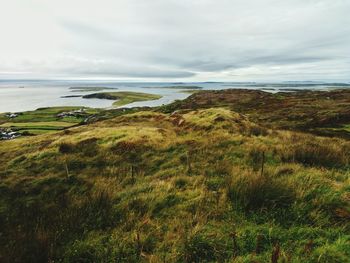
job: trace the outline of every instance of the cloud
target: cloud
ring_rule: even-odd
[[[88,65],[82,65],[80,66],[75,63],[71,66],[69,71],[71,75],[80,76],[89,76],[112,77],[117,77],[140,78],[166,78],[164,79],[173,78],[186,78],[190,77],[195,76],[195,73],[189,71],[168,69],[163,67],[159,68],[155,67],[134,65],[123,65],[115,63],[107,62],[91,63],[91,61],[87,61]],[[56,67],[52,71],[52,75],[56,72],[60,72],[61,74],[65,74],[67,70],[67,67],[63,67],[58,71]]]
[[[69,32],[73,33],[74,35],[78,35],[82,37],[84,37],[89,40],[93,39],[97,39],[105,41],[116,41],[116,38],[114,37],[112,32],[108,32],[105,28],[87,24],[85,23],[72,20],[64,20],[59,24],[63,27]]]
[[[36,77],[110,77],[160,80],[164,79],[199,80],[248,80],[325,80],[350,80],[350,32],[348,10],[350,10],[350,2],[345,0],[219,0],[215,1],[207,0],[159,0],[149,1],[127,0],[73,1],[63,0],[59,1],[29,0],[24,3],[19,0],[7,1],[0,11],[0,29],[2,33],[0,44],[0,72],[11,72],[11,78],[17,72],[21,75]]]

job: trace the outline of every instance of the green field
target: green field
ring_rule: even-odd
[[[61,130],[75,125],[79,123],[69,122],[56,121],[52,121],[50,122],[23,122],[18,123],[12,122],[8,122],[0,125],[0,128],[10,128],[14,130],[18,131],[22,133],[26,132],[32,135],[42,134],[46,132],[49,132]]]
[[[8,122],[0,125],[0,127],[23,127],[45,127],[68,127],[73,125],[72,122],[67,122],[53,121],[51,122],[12,122]]]
[[[201,90],[195,89],[184,89],[186,90],[181,90],[182,93],[187,93],[192,94],[201,92]]]
[[[10,128],[17,131],[22,132],[28,132],[33,135],[65,129],[65,128],[76,125],[80,123],[89,116],[90,116],[99,112],[99,110],[94,109],[84,108],[84,113],[79,116],[58,117],[58,113],[59,114],[63,112],[68,112],[81,109],[81,107],[54,107],[50,108],[44,108],[33,111],[29,111],[20,113],[17,117],[13,118],[9,118],[4,114],[0,114],[0,128]]]
[[[158,88],[166,89],[170,89],[187,90],[200,90],[204,88],[199,86],[195,86],[179,85],[175,85],[173,86],[163,86]],[[155,88],[153,87],[145,87],[148,88]]]
[[[135,102],[141,101],[156,100],[161,98],[163,96],[153,94],[134,92],[104,92],[100,93],[96,93],[82,96],[87,99],[92,98],[96,98],[103,99],[116,100],[113,104],[113,106],[118,107]]]
[[[350,132],[350,124],[345,124],[347,125],[343,125],[342,129],[347,130],[345,131]]]

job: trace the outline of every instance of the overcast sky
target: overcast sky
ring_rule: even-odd
[[[350,0],[98,0],[0,0],[0,78],[114,78],[123,80],[196,81],[253,81],[298,80],[333,80],[350,81]]]

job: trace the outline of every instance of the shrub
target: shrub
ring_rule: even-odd
[[[73,214],[73,218],[75,217],[85,229],[105,229],[115,224],[118,215],[113,213],[113,201],[109,193],[105,191],[100,191],[96,193],[89,194],[79,203],[75,206],[71,207],[70,209]]]
[[[81,141],[76,144],[70,143],[61,143],[59,146],[59,152],[63,154],[79,153],[80,154],[91,157],[96,155],[98,152],[97,138],[90,138],[85,140]]]
[[[257,125],[252,125],[249,129],[248,133],[249,135],[258,136],[264,136],[268,135],[268,129],[264,127]]]
[[[140,255],[134,240],[133,241],[130,237],[129,239],[123,239],[122,242],[116,242],[115,247],[114,245],[112,253],[113,255],[113,261],[110,262],[116,262],[135,263],[140,262]]]
[[[88,138],[90,139],[83,140],[78,143],[77,144],[75,148],[76,148],[76,152],[80,152],[79,153],[89,157],[96,156],[98,153],[99,148],[98,147],[96,138]]]
[[[275,174],[276,177],[285,176],[287,176],[293,174],[295,171],[293,167],[291,166],[285,165],[283,166],[284,165],[280,166],[276,169]]]
[[[71,143],[62,143],[60,144],[58,149],[60,153],[64,154],[68,154],[74,152],[74,145]]]
[[[179,177],[181,178],[177,178],[174,182],[174,186],[178,189],[184,189],[188,183],[188,180],[185,178]]]
[[[87,167],[86,161],[79,159],[78,160],[75,156],[74,160],[73,158],[67,161],[69,162],[67,164],[69,169],[70,170],[78,171],[83,169]]]
[[[312,255],[311,258],[312,258],[312,262],[327,263],[349,262],[350,256],[350,249],[349,242],[350,242],[349,238],[342,238],[344,239],[339,239],[335,242],[332,244],[327,244],[316,249]]]
[[[350,145],[337,139],[319,138],[314,136],[304,135],[295,135],[290,138],[283,144],[276,151],[282,161],[287,162],[297,162],[307,166],[316,166],[330,168],[340,168],[349,165],[350,151]]]
[[[104,244],[104,240],[100,238],[96,238],[91,240],[88,239],[84,240],[77,240],[66,249],[63,258],[63,262],[89,263],[100,262],[106,260],[108,256],[107,251]]]
[[[225,180],[223,177],[215,177],[211,178],[208,178],[210,179],[206,180],[205,184],[208,190],[213,191],[217,191],[224,186],[226,181]]]
[[[284,208],[290,207],[295,198],[294,190],[281,180],[268,176],[263,176],[256,173],[249,172],[233,179],[228,189],[228,197],[234,204],[238,204],[247,211],[255,211],[263,209]]]
[[[263,162],[265,162],[266,155],[266,151],[267,151],[266,147],[259,145],[258,146],[254,145],[248,149],[247,156],[249,164],[253,167],[254,170],[257,170],[261,168]]]
[[[228,252],[232,249],[232,244],[229,244],[228,240],[219,237],[213,234],[209,235],[204,232],[196,232],[198,233],[190,234],[187,238],[184,243],[182,251],[182,258],[181,262],[222,262],[230,256]]]

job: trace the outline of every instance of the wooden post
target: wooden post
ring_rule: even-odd
[[[256,244],[255,253],[258,254],[262,252],[262,245],[264,236],[262,234],[258,234],[256,240]]]
[[[70,177],[69,172],[67,161],[67,160],[65,156],[65,168],[67,176],[68,179]]]
[[[278,243],[274,246],[272,253],[271,260],[272,263],[278,263],[278,260],[280,256],[280,247]]]
[[[192,171],[191,164],[190,151],[188,151],[187,154],[187,159],[188,173],[191,173]]]
[[[131,176],[133,180],[134,178],[134,167],[135,166],[131,165]]]
[[[261,176],[263,176],[264,169],[265,157],[265,153],[263,150],[262,154],[261,169]]]
[[[142,247],[140,235],[139,230],[137,230],[136,237],[136,250],[137,248],[138,257],[140,257],[142,253]]]
[[[233,242],[233,256],[236,257],[238,256],[239,248],[237,241],[237,237],[236,232],[232,232],[234,233],[231,233],[231,235]]]

